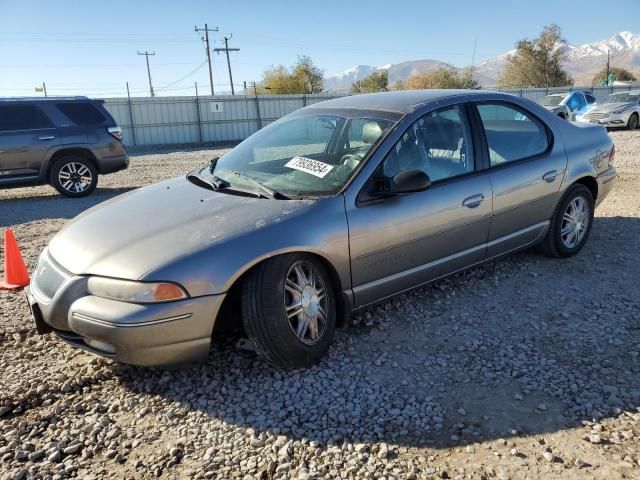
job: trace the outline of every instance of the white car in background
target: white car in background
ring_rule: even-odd
[[[613,128],[617,127],[632,130],[638,128],[640,121],[640,89],[634,91],[614,93],[601,100],[590,110],[583,115],[577,117],[577,121],[583,123],[597,123],[608,128]]]
[[[596,100],[590,92],[578,91],[563,92],[553,93],[536,100],[537,103],[553,113],[567,120],[575,120],[577,114],[590,105],[594,104]]]

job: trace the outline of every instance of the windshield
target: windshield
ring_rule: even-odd
[[[220,180],[232,187],[255,190],[262,186],[290,198],[299,198],[311,196],[329,196],[338,192],[347,182],[360,164],[376,143],[393,124],[390,120],[365,116],[352,118],[338,115],[311,114],[303,116],[286,117],[269,125],[248,138],[217,161],[212,169],[207,166],[197,174],[210,182]]]
[[[543,97],[537,101],[537,103],[543,106],[556,106],[560,104],[564,97],[564,95],[549,95],[544,97]]]
[[[640,100],[640,93],[614,93],[616,94],[611,94],[602,100],[598,102],[599,104],[624,103],[638,103]]]

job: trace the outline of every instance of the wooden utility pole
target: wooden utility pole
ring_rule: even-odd
[[[239,51],[239,48],[228,48],[228,40],[232,39],[232,34],[229,34],[229,37],[225,36],[224,39],[225,44],[225,48],[214,48],[214,52],[218,53],[222,51],[226,53],[227,62],[232,95],[235,95],[231,68],[229,54],[230,51]]]
[[[209,29],[207,24],[205,23],[203,28],[194,27],[194,31],[197,32],[204,31],[204,37],[203,39],[206,45],[206,54],[208,62],[211,95],[214,96],[214,85],[212,71],[212,65],[210,51],[209,32],[218,32],[219,30],[217,26],[215,29]]]
[[[150,96],[153,97],[155,96],[152,84],[149,61],[149,56],[156,56],[155,52],[149,53],[151,52],[146,51],[144,52],[137,52],[138,55],[144,55],[146,58],[146,64],[148,75],[149,86],[150,92]]]

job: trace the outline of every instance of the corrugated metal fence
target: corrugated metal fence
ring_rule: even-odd
[[[240,141],[269,123],[307,105],[347,95],[338,93],[329,94],[297,95],[219,96],[198,96],[139,98],[115,98],[106,100],[105,105],[123,130],[125,145],[152,145],[191,144]],[[570,88],[509,89],[499,90],[534,100],[538,99],[550,93],[566,91]],[[573,87],[572,90],[585,90],[593,93],[597,100],[613,92],[626,91],[639,87],[623,86],[609,87]]]

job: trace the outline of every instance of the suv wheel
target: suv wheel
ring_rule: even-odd
[[[67,156],[57,160],[53,166],[50,175],[50,184],[63,195],[76,198],[85,196],[89,194],[97,187],[98,175],[96,168],[89,160],[84,157],[78,156]]]
[[[587,241],[593,223],[594,211],[594,200],[590,190],[584,185],[576,184],[569,189],[559,204],[553,216],[546,236],[541,245],[543,252],[549,256],[558,258],[569,257],[578,253]]]
[[[310,255],[300,254],[289,254],[270,258],[252,270],[245,281],[242,293],[242,316],[246,332],[254,344],[259,355],[278,367],[286,369],[307,367],[316,363],[326,354],[333,339],[336,321],[336,303],[329,277],[323,265]]]

